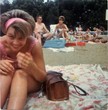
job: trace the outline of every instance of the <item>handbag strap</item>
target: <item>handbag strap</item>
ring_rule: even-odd
[[[68,82],[69,84],[73,86],[76,91],[79,95],[84,96],[89,95],[85,90],[74,84],[70,82]],[[84,93],[77,92],[79,91],[78,90],[76,89],[78,89],[82,92]]]

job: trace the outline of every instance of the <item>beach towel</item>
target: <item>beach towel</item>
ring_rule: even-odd
[[[87,44],[84,42],[70,42],[65,44],[66,47],[73,46],[85,46]]]
[[[43,46],[45,48],[64,48],[65,47],[66,41],[63,39],[52,39],[50,40],[46,40],[46,41]]]

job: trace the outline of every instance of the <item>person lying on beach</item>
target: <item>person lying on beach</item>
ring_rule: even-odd
[[[107,43],[108,41],[108,40],[101,37],[97,37],[92,39],[89,41],[96,43]]]

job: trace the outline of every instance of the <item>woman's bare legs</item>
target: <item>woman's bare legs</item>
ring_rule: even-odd
[[[10,94],[9,101],[8,105],[7,110],[23,110],[27,97],[27,93],[30,92],[39,90],[38,89],[38,87],[36,81],[35,82],[32,78],[28,77],[28,76],[24,71],[20,70],[18,70],[15,74],[14,78],[13,78]]]
[[[17,70],[15,73],[15,74],[12,81],[10,93],[9,101],[8,105],[7,110],[23,110],[23,108],[25,104],[27,96],[27,75],[24,71],[20,70]]]
[[[4,75],[0,74],[0,108],[2,108],[5,103],[7,96],[8,96],[11,83],[12,79],[12,74]]]

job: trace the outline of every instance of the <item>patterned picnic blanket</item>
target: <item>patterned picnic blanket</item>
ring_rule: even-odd
[[[87,96],[81,96],[76,93],[74,88],[71,85],[69,88],[70,96],[69,100],[61,101],[49,101],[45,96],[41,96],[39,92],[38,93],[30,94],[28,97],[27,102],[25,106],[25,110],[108,110],[108,71],[102,70],[103,69],[99,65],[81,64],[82,65],[77,65],[59,66],[50,66],[46,65],[46,67],[47,71],[52,70],[56,71],[61,72],[63,73],[63,77],[70,82],[75,83],[73,84],[77,85],[82,88],[90,94]]]

